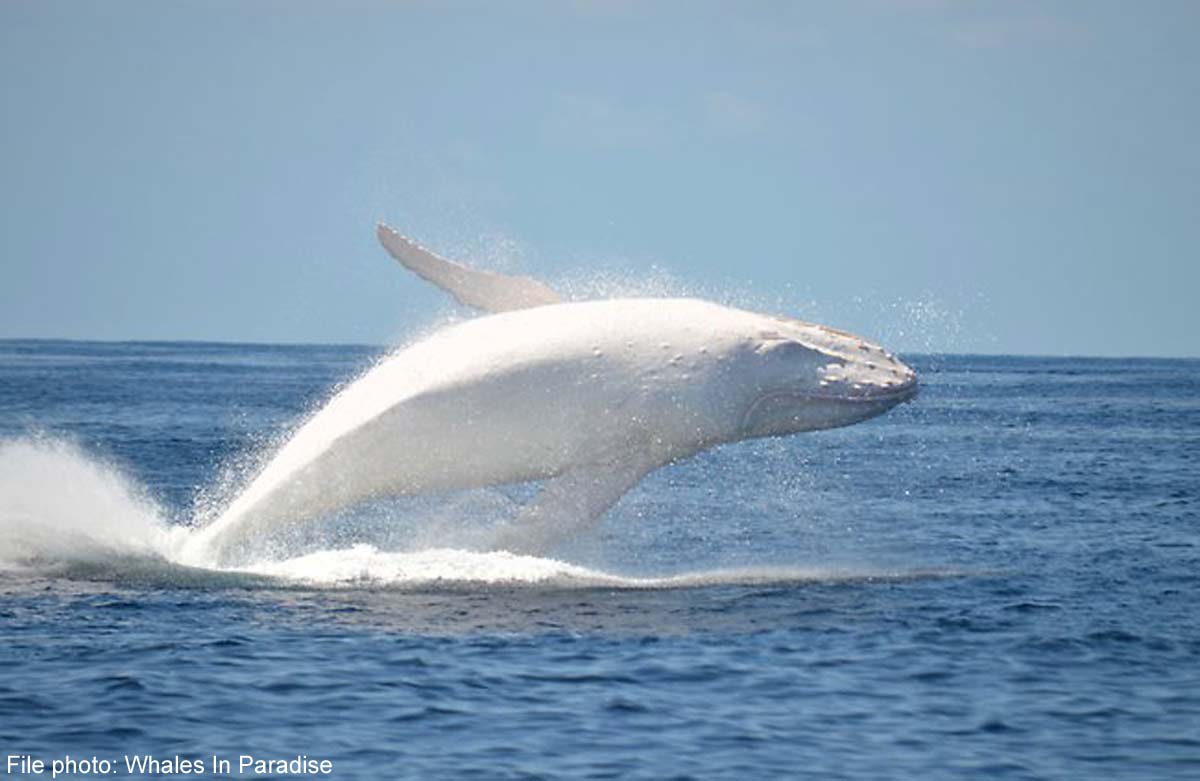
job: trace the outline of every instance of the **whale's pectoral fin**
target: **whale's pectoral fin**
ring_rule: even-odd
[[[380,224],[377,229],[378,238],[386,250],[403,265],[421,277],[444,289],[462,304],[489,312],[499,312],[563,302],[563,297],[546,285],[532,278],[512,276],[474,269],[438,256],[385,225]]]
[[[533,501],[523,507],[516,518],[501,531],[494,542],[493,548],[524,554],[540,554],[599,519],[629,490],[657,465],[651,464],[627,463],[579,467],[547,481]]]

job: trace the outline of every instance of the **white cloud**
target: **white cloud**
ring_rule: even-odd
[[[957,21],[949,25],[948,32],[951,39],[958,44],[972,48],[997,48],[1017,45],[1040,44],[1076,44],[1084,42],[1089,38],[1089,29],[1081,23],[1051,16],[1029,16],[1031,17],[989,18]]]
[[[558,96],[543,121],[543,134],[553,142],[576,146],[610,149],[646,149],[662,144],[670,135],[668,114],[659,108],[628,105],[596,96],[571,94]]]
[[[720,132],[731,134],[751,133],[764,128],[768,118],[768,112],[764,106],[745,97],[728,91],[713,91],[705,96],[705,114],[709,126]]]
[[[1083,43],[1092,37],[1092,28],[1080,21],[1040,12],[1034,4],[1018,4],[1009,2],[967,3],[956,0],[870,0],[869,5],[878,10],[907,15],[933,23],[945,38],[958,45],[978,49],[1030,45],[1073,45]]]

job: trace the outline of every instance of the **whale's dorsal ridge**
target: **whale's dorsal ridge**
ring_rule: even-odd
[[[563,302],[563,296],[541,282],[531,278],[505,275],[493,272],[473,269],[459,263],[440,257],[384,224],[380,223],[377,228],[377,235],[384,248],[401,264],[421,277],[447,291],[458,301],[467,306],[489,312],[501,312]]]

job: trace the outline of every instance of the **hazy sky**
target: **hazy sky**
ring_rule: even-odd
[[[392,264],[375,244],[372,225],[382,219],[449,254],[587,289],[608,281],[632,289],[698,293],[858,330],[902,350],[1200,356],[1200,2],[938,2],[934,0],[727,3],[541,2],[71,2],[0,0],[0,337],[386,342],[437,314],[445,299]]]

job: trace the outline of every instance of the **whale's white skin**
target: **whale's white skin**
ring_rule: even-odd
[[[599,517],[650,470],[722,443],[847,425],[879,415],[917,393],[916,373],[874,343],[823,326],[682,298],[549,303],[498,313],[452,325],[389,357],[337,395],[298,430],[220,518],[194,536],[192,554],[216,564],[236,564],[260,534],[317,517],[364,499],[546,480],[543,491],[496,544],[506,549],[539,550],[553,541],[565,518],[580,523]]]

